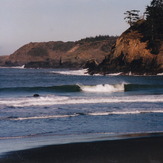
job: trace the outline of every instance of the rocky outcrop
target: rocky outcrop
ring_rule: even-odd
[[[151,44],[151,40],[146,39],[146,36],[144,32],[146,27],[144,22],[146,21],[142,20],[136,23],[135,26],[131,27],[126,31],[117,39],[116,43],[112,48],[111,53],[107,56],[105,58],[93,71],[91,67],[88,72],[91,74],[97,73],[106,74],[113,73],[122,72],[122,74],[127,74],[129,73],[142,75],[143,74],[155,74],[163,72],[163,40],[159,39],[160,40],[154,40],[154,44],[152,46]]]
[[[83,67],[86,63],[87,61],[92,59],[99,63],[108,55],[110,51],[112,46],[115,42],[117,38],[118,37],[100,36],[99,37],[93,38],[89,38],[83,39],[79,41],[73,42],[64,42],[60,41],[54,42],[55,41],[47,42],[40,42],[30,43],[26,45],[25,45],[9,56],[5,63],[6,66],[18,66],[25,65],[26,68],[79,68]]]

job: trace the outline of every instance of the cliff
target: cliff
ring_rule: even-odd
[[[117,38],[118,37],[101,36],[97,36],[99,37],[92,38],[88,38],[84,39],[74,42],[64,42],[60,41],[54,42],[55,41],[47,42],[40,42],[30,43],[25,45],[19,49],[9,56],[7,60],[5,62],[5,66],[18,66],[25,65],[26,68],[83,68],[87,61],[92,60],[94,60],[99,63],[104,59],[106,55],[108,55],[110,51],[112,46],[115,42]]]
[[[162,38],[160,39],[154,40],[154,41],[149,39],[148,35],[146,32],[147,27],[146,22],[145,20],[139,20],[135,25],[131,27],[127,30],[118,38],[109,55],[105,57],[105,59],[98,65],[94,66],[94,68],[89,67],[89,72],[90,74],[99,73],[103,74],[116,73],[121,72],[121,74],[129,74],[129,73],[142,75],[140,74],[153,74],[162,73],[163,71],[163,42]]]

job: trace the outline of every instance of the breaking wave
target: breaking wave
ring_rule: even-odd
[[[124,84],[120,84],[112,85],[108,84],[94,85],[90,86],[82,85],[76,84],[78,85],[64,85],[58,86],[42,87],[22,87],[6,88],[2,88],[1,87],[0,92],[31,92],[82,92],[80,91],[89,92],[115,92],[124,91]]]
[[[116,97],[115,96],[109,97],[99,97],[89,98],[89,99],[86,97],[73,97],[61,96],[57,96],[53,95],[55,96],[43,96],[35,98],[34,97],[18,98],[4,98],[0,99],[0,108],[2,109],[6,107],[20,107],[39,106],[43,106],[62,105],[66,105],[85,104],[89,104],[108,103],[122,103],[145,102],[151,103],[158,102],[163,102],[163,95],[150,95],[143,97],[145,96],[134,96]]]
[[[25,67],[25,65],[21,65],[23,66],[16,66],[8,67],[0,66],[0,68],[6,68],[9,69],[7,68],[20,69],[24,69]]]
[[[86,76],[90,75],[87,73],[87,69],[81,69],[79,70],[70,70],[66,71],[68,70],[62,71],[52,71],[51,73],[59,74],[64,75],[69,75],[82,76]]]
[[[80,91],[87,92],[94,92],[101,93],[105,92],[110,93],[115,92],[119,92],[126,91],[124,92],[131,91],[149,90],[153,90],[158,89],[163,91],[163,85],[153,85],[131,84],[121,83],[119,84],[108,84],[90,85],[84,85],[80,84],[72,85],[61,85],[57,86],[41,87],[16,87],[0,88],[0,93],[5,92],[41,92],[82,92]]]
[[[131,111],[127,110],[125,111],[121,110],[123,111],[116,111],[102,112],[98,112],[82,113],[78,113],[63,115],[47,115],[41,116],[25,117],[12,117],[0,118],[0,120],[9,120],[16,121],[33,120],[46,119],[67,118],[79,116],[102,116],[121,115],[138,114],[142,114],[159,113],[163,113],[163,110],[135,110]]]
[[[113,92],[117,92],[124,91],[125,87],[124,88],[124,84],[114,84],[116,85],[105,84],[101,85],[103,84],[99,85],[93,86],[84,86],[80,85],[81,90],[87,92],[109,92],[107,93]]]
[[[21,121],[24,120],[29,120],[42,119],[48,119],[61,118],[66,118],[75,116],[77,115],[45,115],[47,116],[42,116],[28,117],[10,117],[7,119],[13,120],[17,120],[15,121],[19,120]]]
[[[87,115],[98,116],[113,115],[120,115],[135,114],[141,114],[156,113],[163,113],[163,110],[143,110],[145,111],[140,110],[136,110],[134,111],[118,111],[104,112],[100,112],[90,113]]]

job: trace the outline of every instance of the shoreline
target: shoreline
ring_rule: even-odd
[[[9,67],[5,66],[7,67],[0,66],[0,70],[1,68],[4,69],[37,69],[35,70],[40,69],[47,70],[51,69],[58,70],[64,70],[68,71],[66,70],[73,71],[79,71],[83,70],[83,73],[84,72],[84,74],[80,74],[83,76],[83,75],[92,76],[133,76],[142,77],[157,76],[163,76],[163,72],[152,73],[146,72],[145,73],[139,72],[126,72],[128,73],[124,72],[111,72],[107,73],[99,72],[95,73],[85,72],[86,70],[85,68],[62,68],[64,67],[58,68],[60,67],[56,68],[40,68],[42,67],[36,68],[27,68],[23,65],[21,66],[13,66]],[[74,75],[76,75],[75,73]]]
[[[60,163],[92,163],[121,163],[163,163],[163,133],[152,133],[150,134],[136,134],[126,137],[116,140],[101,140],[86,142],[71,143],[54,145],[47,145],[40,147],[23,150],[10,152],[6,153],[1,159],[0,157],[0,163],[37,163],[35,162],[44,163],[51,163],[55,162]]]

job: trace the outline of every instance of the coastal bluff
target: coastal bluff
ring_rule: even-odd
[[[25,65],[25,68],[84,68],[88,68],[88,73],[92,75],[95,74],[102,74],[119,73],[122,75],[126,75],[130,74],[137,75],[155,75],[163,72],[163,38],[161,34],[157,39],[152,40],[152,36],[149,35],[147,21],[145,20],[140,20],[124,32],[122,34],[120,37],[108,36],[99,36],[82,39],[78,41],[72,42],[53,41],[47,42],[32,42],[23,46],[17,50],[12,54],[10,56],[0,57],[0,66],[4,66],[8,67]]]
[[[83,68],[87,62],[87,61],[92,60],[96,61],[98,63],[102,62],[102,61],[109,53],[117,38],[118,37],[110,36],[97,36],[95,37],[91,37],[79,40],[80,41],[71,42],[73,41],[65,42],[60,41],[40,42],[32,42],[23,46],[17,50],[12,54],[6,58],[5,57],[5,61],[1,62],[1,66],[5,66],[9,67],[14,66],[20,66],[25,65],[25,68]]]
[[[107,55],[103,61],[99,64],[95,66],[91,67],[90,65],[89,69],[89,73],[92,74],[101,73],[99,74],[120,73],[125,75],[129,74],[140,75],[154,75],[163,72],[163,39],[161,36],[159,39],[151,40],[148,35],[147,30],[147,25],[145,20],[140,20],[133,26],[132,26],[128,29],[118,38],[109,55]]]

